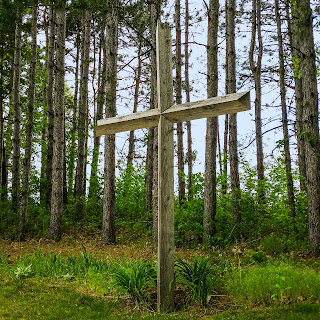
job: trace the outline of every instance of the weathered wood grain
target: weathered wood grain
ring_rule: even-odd
[[[161,105],[170,106],[164,109],[162,113],[157,109],[150,110],[127,115],[98,120],[97,132],[97,136],[145,128],[153,127],[158,125],[159,118],[161,114],[163,115],[172,122],[177,122],[188,121],[202,118],[213,117],[223,114],[230,114],[251,109],[250,108],[250,92],[240,92],[218,97],[214,97],[209,99],[172,106],[172,102],[173,98],[168,95],[162,95],[160,99]],[[164,81],[161,85],[167,85]]]
[[[157,109],[153,109],[143,112],[139,112],[132,114],[121,116],[114,117],[101,120],[98,119],[96,132],[97,136],[133,130],[144,128],[148,128],[153,127],[158,125],[160,115],[160,111]]]

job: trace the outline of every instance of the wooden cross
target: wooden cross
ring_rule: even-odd
[[[173,293],[174,285],[174,154],[173,123],[180,122],[209,117],[215,117],[222,114],[230,114],[250,109],[250,92],[229,94],[225,96],[209,98],[205,100],[177,105],[173,105],[173,90],[171,44],[171,31],[168,25],[158,23],[157,30],[157,83],[158,109],[153,109],[148,111],[110,118],[98,121],[96,132],[98,136],[120,132],[144,128],[148,128],[158,126],[158,193],[159,202],[158,211],[158,264],[157,303],[159,311],[171,311],[174,307],[174,297]]]

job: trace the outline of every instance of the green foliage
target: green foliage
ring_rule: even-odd
[[[100,282],[100,286],[103,286],[103,280],[107,275],[109,266],[104,262],[90,256],[86,251],[85,247],[83,245],[83,251],[79,257],[70,254],[65,258],[60,254],[56,254],[49,252],[44,253],[40,250],[30,256],[23,256],[18,262],[18,266],[32,266],[32,274],[38,278],[44,278],[57,279],[61,278],[65,280],[81,279],[85,278],[90,282],[95,284]]]
[[[30,265],[21,265],[16,268],[13,273],[14,273],[15,278],[20,279],[22,280],[27,278],[31,276],[32,274],[32,264],[28,264]]]
[[[116,178],[116,214],[119,219],[122,220],[131,222],[139,220],[141,221],[145,216],[146,191],[145,178],[146,174],[144,168],[137,169],[130,165],[125,169],[121,169],[119,177]]]
[[[185,243],[192,244],[196,244],[201,241],[204,229],[203,228],[203,193],[204,179],[203,174],[197,173],[192,175],[192,183],[193,181],[192,193],[188,200],[184,201],[181,207],[179,207],[179,202],[177,198],[175,200],[175,241],[177,245]],[[187,182],[186,176],[184,178]]]
[[[269,264],[265,267],[257,265],[244,271],[243,269],[234,271],[232,278],[228,282],[228,287],[229,293],[242,301],[253,304],[258,303],[264,303],[268,304],[275,303],[287,303],[303,301],[313,302],[318,300],[320,289],[320,274],[314,270],[308,268],[286,263],[281,263],[277,264]]]
[[[251,261],[259,264],[265,265],[267,263],[268,259],[266,255],[263,251],[257,251],[259,252],[255,252],[249,253],[249,254],[251,258]]]
[[[201,304],[205,306],[208,302],[213,291],[217,289],[216,286],[218,282],[218,268],[213,265],[208,258],[200,257],[195,256],[192,264],[185,260],[178,258],[176,265],[176,272],[178,281],[183,285],[185,285],[191,293],[192,297],[194,301]]]
[[[156,270],[154,266],[148,262],[140,261],[120,266],[117,269],[112,275],[114,285],[119,287],[126,291],[132,298],[135,301],[144,303],[150,300],[148,290],[156,287],[156,283],[157,277]]]

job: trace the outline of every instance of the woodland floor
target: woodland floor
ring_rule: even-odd
[[[11,273],[0,268],[0,319],[47,319],[111,319],[214,319],[220,320],[231,319],[243,320],[247,319],[302,320],[320,320],[320,303],[306,301],[299,303],[253,304],[240,303],[236,302],[230,297],[222,295],[214,298],[214,302],[206,308],[195,305],[179,305],[173,313],[165,315],[160,315],[146,307],[136,304],[128,298],[114,295],[103,291],[99,285],[90,285],[86,279],[70,281],[43,277],[31,277],[21,281],[15,280]],[[0,240],[0,257],[6,255],[8,263],[13,266],[23,257],[34,253],[38,251],[55,253],[64,256],[72,255],[79,256],[84,246],[90,256],[115,262],[143,260],[156,261],[156,249],[152,246],[150,237],[138,235],[123,231],[118,239],[117,245],[102,245],[97,232],[85,233],[73,230],[63,237],[61,242],[55,243],[45,239],[31,239],[21,243],[4,240]],[[212,248],[203,248],[199,247],[195,249],[185,248],[176,248],[176,255],[188,259],[197,256],[209,255],[228,256],[237,259],[233,256],[235,250],[231,248],[226,252],[217,252]],[[306,262],[307,266],[314,263],[316,269],[320,268],[318,259],[310,259]],[[176,295],[179,300],[179,292]]]

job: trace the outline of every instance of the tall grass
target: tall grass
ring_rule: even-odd
[[[176,269],[177,279],[180,284],[187,287],[191,294],[193,300],[205,306],[210,299],[210,295],[216,290],[219,282],[219,276],[221,271],[217,266],[212,263],[209,258],[195,256],[192,263],[189,262],[180,258],[179,257],[176,263]]]
[[[112,277],[114,285],[121,288],[131,295],[132,299],[137,302],[142,302],[144,303],[150,300],[148,290],[156,287],[157,275],[155,267],[151,263],[142,261],[137,261],[129,264],[120,266],[112,273]]]
[[[319,301],[320,295],[320,273],[314,270],[306,267],[301,267],[282,262],[277,264],[269,264],[265,267],[261,266],[255,266],[245,270],[237,270],[229,280],[227,285],[230,294],[234,296],[238,300],[249,303],[256,304],[286,303],[306,301],[311,302]]]

